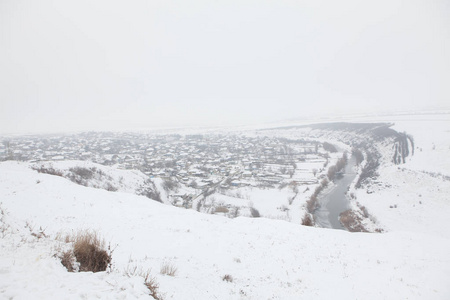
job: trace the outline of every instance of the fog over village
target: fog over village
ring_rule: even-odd
[[[450,4],[446,1],[288,1],[158,1],[27,1],[0,1],[0,299],[365,299],[450,299],[450,239],[448,218],[450,211],[450,101]]]

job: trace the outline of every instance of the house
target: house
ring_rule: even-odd
[[[244,171],[242,174],[243,177],[248,177],[246,178],[251,177],[252,177],[252,172],[248,171]]]

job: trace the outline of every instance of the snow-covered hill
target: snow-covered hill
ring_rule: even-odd
[[[283,137],[293,139],[307,137],[314,140],[329,141],[348,151],[355,147],[363,151],[365,159],[358,171],[369,176],[360,176],[361,179],[353,183],[347,195],[350,202],[352,218],[366,230],[403,230],[407,228],[413,231],[428,232],[432,231],[439,234],[445,234],[442,228],[449,211],[450,177],[450,115],[445,113],[406,115],[344,119],[338,122],[310,125],[286,126],[254,131],[250,134]]]
[[[138,195],[142,195],[154,200],[161,202],[160,194],[154,182],[141,172],[137,170],[122,170],[109,167],[87,161],[53,161],[49,162],[42,162],[30,164],[31,168],[37,172],[51,175],[60,176],[70,180],[75,183],[85,186],[107,190],[107,191],[131,193]]]
[[[106,298],[127,299],[142,298],[147,291],[142,277],[131,274],[127,270],[138,268],[155,276],[166,299],[369,299],[449,299],[450,263],[448,259],[450,240],[449,234],[424,233],[394,228],[387,234],[366,234],[306,227],[282,221],[265,219],[241,218],[230,219],[172,207],[131,193],[114,192],[78,185],[62,177],[35,172],[26,163],[4,162],[0,164],[0,192],[3,234],[0,243],[0,297],[21,299],[76,298]],[[68,273],[55,256],[67,244],[54,240],[58,233],[75,232],[81,229],[95,229],[114,246],[112,271],[96,273]],[[175,276],[161,275],[161,266],[169,264],[177,269]],[[38,232],[40,227],[47,236],[39,239],[30,233]],[[447,223],[438,219],[443,229]],[[440,208],[449,212],[448,205]]]
[[[397,165],[387,164],[382,164],[377,171],[378,175],[376,180],[368,184],[361,189],[351,189],[357,198],[352,202],[355,207],[357,202],[376,218],[377,222],[387,231],[407,231],[444,236],[448,238],[450,234],[447,229],[449,224],[448,220],[450,204],[450,113],[436,113],[434,114],[424,114],[388,116],[365,120],[368,121],[388,121],[394,124],[392,128],[399,132],[407,132],[414,140],[414,155],[410,155],[404,164]],[[389,153],[389,147],[385,153]]]

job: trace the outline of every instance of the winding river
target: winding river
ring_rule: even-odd
[[[339,221],[339,214],[348,209],[348,201],[345,194],[347,191],[348,187],[353,181],[357,175],[354,170],[356,163],[356,158],[352,155],[349,159],[342,176],[335,180],[335,186],[325,194],[319,196],[319,200],[320,208],[315,211],[314,216],[316,224],[322,227],[327,228],[346,230]]]

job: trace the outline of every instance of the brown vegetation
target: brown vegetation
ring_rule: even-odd
[[[145,285],[148,289],[150,293],[150,297],[151,296],[156,300],[162,300],[164,299],[162,295],[160,294],[159,289],[159,285],[155,278],[151,276],[150,275],[148,272],[144,278],[144,283]]]
[[[217,213],[228,213],[229,211],[229,209],[227,207],[223,206],[219,206],[215,208],[214,212]]]
[[[57,170],[50,166],[51,167],[47,167],[40,165],[42,166],[33,166],[32,169],[40,173],[52,175],[63,177],[63,173],[61,171]]]
[[[176,275],[177,271],[177,269],[173,264],[168,262],[164,262],[161,266],[160,270],[160,274],[165,275],[172,276],[172,277]]]
[[[369,232],[363,225],[362,223],[363,219],[356,213],[352,210],[351,211],[350,209],[345,211],[340,214],[340,221],[341,223],[348,231],[353,232]]]
[[[74,272],[75,270],[74,266],[75,260],[72,249],[64,252],[58,257],[62,260],[61,261],[62,265],[70,272]]]
[[[306,202],[307,206],[306,206],[308,214],[309,213],[313,213],[314,211],[317,207],[318,196],[327,186],[329,182],[325,177],[321,182],[319,186],[317,187],[316,188],[314,192],[311,196],[309,200]]]
[[[305,213],[304,217],[302,219],[302,225],[307,226],[313,226],[314,224],[313,217],[312,219],[311,214],[307,213]]]
[[[104,240],[99,237],[96,232],[84,232],[79,234],[78,234],[74,243],[74,255],[76,259],[80,264],[80,271],[90,271],[94,272],[105,271],[111,262],[111,255],[105,249],[105,244]]]
[[[92,231],[79,232],[75,237],[65,236],[65,242],[69,241],[73,243],[73,250],[66,251],[60,256],[61,262],[70,272],[74,271],[73,264],[75,259],[79,264],[79,271],[90,272],[96,272],[105,271],[110,265],[112,257],[112,253],[111,249],[106,250],[104,240],[100,238],[96,232]]]

